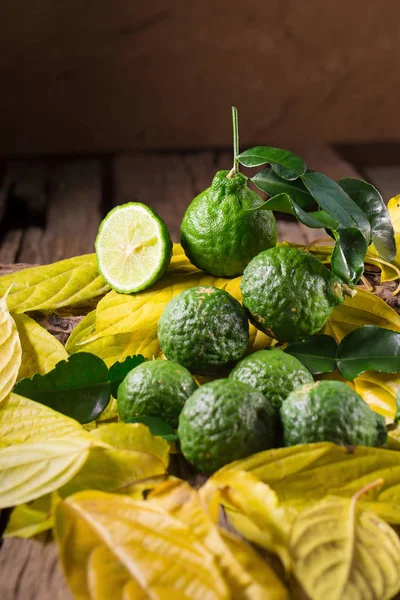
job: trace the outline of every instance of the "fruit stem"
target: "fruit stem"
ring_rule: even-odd
[[[352,298],[357,294],[357,290],[355,289],[353,289],[346,285],[343,286],[343,291],[344,295],[348,296],[348,297]]]
[[[239,172],[239,163],[238,159],[239,151],[239,143],[238,120],[238,112],[236,107],[232,106],[232,112],[233,134],[233,151],[234,157],[233,162],[233,166],[227,177],[229,180]]]

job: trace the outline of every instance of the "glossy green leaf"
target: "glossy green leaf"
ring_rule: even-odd
[[[117,398],[118,388],[120,384],[128,373],[137,366],[142,363],[146,361],[147,359],[141,355],[136,355],[127,357],[121,362],[115,362],[109,369],[109,379],[111,386],[111,393],[114,398]]]
[[[297,205],[304,209],[311,208],[315,205],[315,200],[305,186],[301,179],[297,179],[293,181],[288,181],[277,176],[272,169],[273,168],[268,167],[255,175],[251,180],[258,188],[272,197],[282,193],[288,194]]]
[[[151,416],[142,415],[134,418],[130,418],[127,422],[132,423],[140,423],[146,425],[150,431],[152,435],[156,435],[161,437],[168,441],[174,441],[178,440],[178,437],[174,430],[167,422],[160,418]]]
[[[294,215],[292,204],[289,195],[285,193],[280,193],[272,197],[262,204],[254,208],[248,210],[252,211],[256,211],[266,209],[274,211],[278,211],[284,213]]]
[[[322,373],[332,372],[336,370],[336,356],[338,345],[335,339],[328,335],[313,335],[302,341],[291,342],[285,349],[285,352],[294,356],[314,375]]]
[[[32,379],[26,378],[17,383],[14,390],[18,394],[36,401],[76,420],[81,423],[87,423],[95,420],[109,403],[110,397],[109,373],[105,364],[100,358],[88,353],[78,353],[71,356],[68,360],[59,362],[54,369],[45,375],[36,374]]]
[[[305,185],[319,205],[332,217],[336,219],[341,229],[346,229],[353,228],[360,229],[368,245],[370,244],[371,231],[369,222],[364,212],[347,194],[338,184],[327,176],[321,173],[307,171],[307,173],[302,176],[302,180]]]
[[[352,380],[363,372],[371,370],[380,372],[393,373],[400,372],[400,333],[372,325],[365,325],[348,334],[342,341],[338,349],[338,368],[342,375],[348,380]]]
[[[320,210],[311,212],[307,212],[300,207],[287,193],[280,193],[270,198],[264,203],[253,209],[249,209],[254,211],[264,209],[281,212],[295,216],[299,222],[311,228],[326,228],[336,230],[338,225],[337,221],[330,216],[324,210]]]
[[[99,274],[95,254],[89,254],[67,259],[62,261],[47,265],[29,268],[0,277],[0,296],[4,295],[7,290],[11,287],[7,302],[9,310],[14,313],[21,313],[38,310],[45,311],[55,310],[71,306],[80,306],[85,305],[93,299],[103,295],[110,289],[108,285]]]
[[[389,213],[378,190],[374,186],[367,182],[356,178],[345,178],[337,182],[340,186],[363,211],[367,217],[371,227],[372,242],[380,255],[384,260],[391,262],[394,258],[396,254],[396,245],[394,235],[394,230]]]
[[[294,180],[303,175],[306,170],[306,165],[303,159],[288,151],[271,147],[258,146],[241,153],[238,157],[239,162],[243,165],[249,167],[256,167],[267,163],[270,164],[275,174],[283,179],[290,180]]]
[[[336,239],[336,243],[332,254],[331,263],[333,272],[344,281],[351,285],[356,285],[364,271],[364,260],[367,249],[367,243],[361,231],[353,227],[346,229],[339,229],[335,235]]]
[[[304,211],[303,209],[296,205],[295,201],[291,201],[293,212],[296,217],[298,221],[310,228],[324,228],[333,230],[337,229],[338,225],[337,221],[332,217],[324,210],[320,210],[309,212]]]

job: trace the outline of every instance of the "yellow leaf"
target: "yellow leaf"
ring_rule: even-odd
[[[394,530],[370,511],[362,510],[357,506],[358,493],[352,499],[328,497],[299,515],[292,529],[289,545],[294,564],[294,570],[296,577],[311,600],[365,600],[366,598],[378,600],[391,600],[400,589],[400,541]]]
[[[291,507],[297,510],[301,510],[330,494],[348,498],[353,496],[358,490],[379,478],[383,479],[384,483],[361,498],[361,503],[384,519],[394,524],[400,524],[400,458],[398,452],[385,449],[364,447],[348,448],[327,442],[312,444],[307,444],[264,451],[228,465],[220,471],[234,471],[243,470],[252,474],[271,487],[277,494],[280,505]]]
[[[96,310],[96,333],[85,341],[93,341],[102,337],[126,333],[136,332],[140,333],[142,339],[150,332],[156,331],[157,324],[165,306],[172,298],[187,288],[198,286],[213,286],[225,289],[236,298],[240,299],[239,278],[232,280],[214,277],[199,270],[189,263],[187,257],[183,258],[181,249],[179,245],[174,245],[174,252],[171,262],[163,278],[148,290],[132,295],[120,294],[114,291],[109,292],[99,303]]]
[[[0,295],[4,294],[12,285],[7,302],[9,310],[14,313],[22,313],[35,310],[50,311],[69,306],[78,306],[85,305],[89,301],[102,295],[110,289],[98,272],[95,254],[89,254],[68,259],[48,265],[29,268],[0,277]]]
[[[12,512],[3,537],[11,537],[28,538],[37,537],[41,538],[40,534],[47,532],[54,526],[54,520],[52,514],[52,495],[49,494],[27,504],[22,504],[16,507]]]
[[[395,310],[388,306],[385,302],[375,295],[362,289],[357,289],[357,294],[352,298],[346,297],[344,303],[334,309],[334,311],[321,332],[334,337],[339,343],[343,337],[355,329],[363,325],[370,324],[400,332],[400,317]]]
[[[389,213],[394,229],[396,233],[400,233],[400,195],[397,195],[389,200],[388,205],[388,209]]]
[[[79,350],[78,344],[88,338],[94,333],[95,327],[96,312],[97,311],[93,310],[86,315],[75,327],[67,340],[65,348],[68,353],[71,354]]]
[[[73,595],[78,599],[107,599],[111,598],[164,600],[173,599],[223,600],[231,598],[228,588],[212,554],[196,539],[190,528],[156,504],[148,501],[136,501],[126,496],[119,496],[102,492],[87,491],[78,493],[59,503],[55,516],[55,530],[62,566]]]
[[[90,312],[74,330],[69,339],[66,346],[69,353],[83,351],[95,354],[104,360],[108,366],[129,356],[140,354],[149,359],[163,357],[157,335],[157,324],[165,306],[171,298],[187,288],[199,285],[212,285],[224,289],[240,301],[240,278],[230,279],[217,279],[198,270],[189,262],[180,245],[175,244],[173,257],[165,276],[147,291],[131,295],[120,294],[112,291],[100,301],[96,311]],[[248,352],[253,352],[271,345],[272,339],[250,325]]]
[[[149,501],[157,504],[188,526],[196,537],[215,557],[217,563],[224,575],[235,600],[282,599],[288,598],[287,591],[271,567],[246,543],[239,538],[227,532],[216,525],[220,500],[220,493],[217,485],[209,486],[206,493],[207,503],[212,506],[209,514],[204,496],[185,482],[177,480],[171,480],[154,488],[149,497]]]
[[[387,282],[399,279],[400,259],[400,233],[395,233],[396,254],[393,260],[393,264],[387,262],[382,259],[373,244],[368,249],[365,259],[365,263],[374,265],[381,269],[381,282]]]
[[[0,407],[0,508],[13,506],[33,500],[57,489],[71,479],[79,470],[87,459],[92,439],[79,423],[47,407],[12,393]]]
[[[148,428],[141,424],[112,423],[93,430],[90,434],[94,440],[87,460],[80,470],[59,492],[62,498],[85,489],[93,489],[117,493],[129,493],[130,488],[142,480],[164,474],[168,468],[170,448],[168,442],[157,436],[152,436]]]
[[[42,442],[58,437],[67,438],[86,436],[82,426],[76,421],[30,399],[11,393],[0,407],[0,448],[15,445]]]
[[[390,374],[375,372],[366,372],[360,375],[351,381],[346,381],[339,372],[335,372],[318,375],[316,379],[323,379],[336,380],[344,382],[357,392],[373,410],[385,417],[387,422],[393,422],[396,411],[396,402],[397,394],[400,384],[400,376],[397,374]]]
[[[0,300],[0,404],[5,399],[12,389],[17,379],[18,372],[20,368],[22,352],[20,340],[15,322],[8,310],[8,303],[9,289]]]
[[[206,499],[210,491],[215,487],[221,490],[223,503],[230,519],[235,528],[248,539],[258,544],[270,552],[278,555],[286,569],[290,570],[290,559],[287,548],[287,541],[290,528],[291,516],[287,509],[279,506],[276,493],[267,485],[251,474],[243,471],[228,472],[225,468],[214,474],[203,487],[201,493]]]
[[[108,421],[118,420],[119,415],[118,410],[118,404],[115,398],[111,397],[110,402],[98,418],[96,422],[97,423],[110,422]]]
[[[71,479],[82,467],[88,456],[90,441],[83,437],[64,438],[60,437],[41,442],[4,447],[0,451],[0,508],[9,507],[32,500],[57,489]]]
[[[18,374],[17,380],[27,377],[30,377],[37,373],[45,374],[52,370],[59,361],[68,359],[68,353],[62,344],[51,334],[31,318],[24,314],[15,314],[14,318],[18,331],[22,348],[22,359],[20,368]]]
[[[400,374],[395,374],[372,372],[365,372],[353,380],[354,388],[363,398],[373,410],[382,415],[386,418],[388,422],[392,422],[396,412],[396,403],[398,391],[400,384]]]

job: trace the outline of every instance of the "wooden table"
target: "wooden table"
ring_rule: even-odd
[[[47,263],[80,254],[93,252],[93,245],[100,221],[114,205],[131,201],[140,201],[153,207],[168,224],[174,241],[179,241],[179,225],[186,207],[193,197],[208,186],[216,170],[231,167],[231,153],[224,151],[202,151],[198,152],[171,152],[140,154],[124,154],[112,156],[30,160],[3,160],[0,164],[0,263]],[[5,539],[0,549],[0,600],[66,600],[71,598],[58,565],[55,544],[43,545],[31,540]],[[372,153],[364,148],[348,148],[348,156],[355,158],[356,166],[325,145],[317,143],[307,145],[291,142],[280,145],[301,154],[311,169],[324,172],[335,179],[348,176],[363,176],[378,187],[386,201],[400,191],[400,160],[396,163],[400,151],[396,145],[391,153],[385,150],[385,162],[378,147]],[[326,234],[322,231],[310,230],[287,218],[278,218],[280,238],[305,244]]]

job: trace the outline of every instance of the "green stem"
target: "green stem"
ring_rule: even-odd
[[[233,151],[234,157],[233,162],[233,166],[227,177],[227,178],[231,178],[239,172],[239,163],[238,159],[239,151],[239,143],[238,120],[238,113],[237,108],[233,106],[232,109],[233,134]]]

